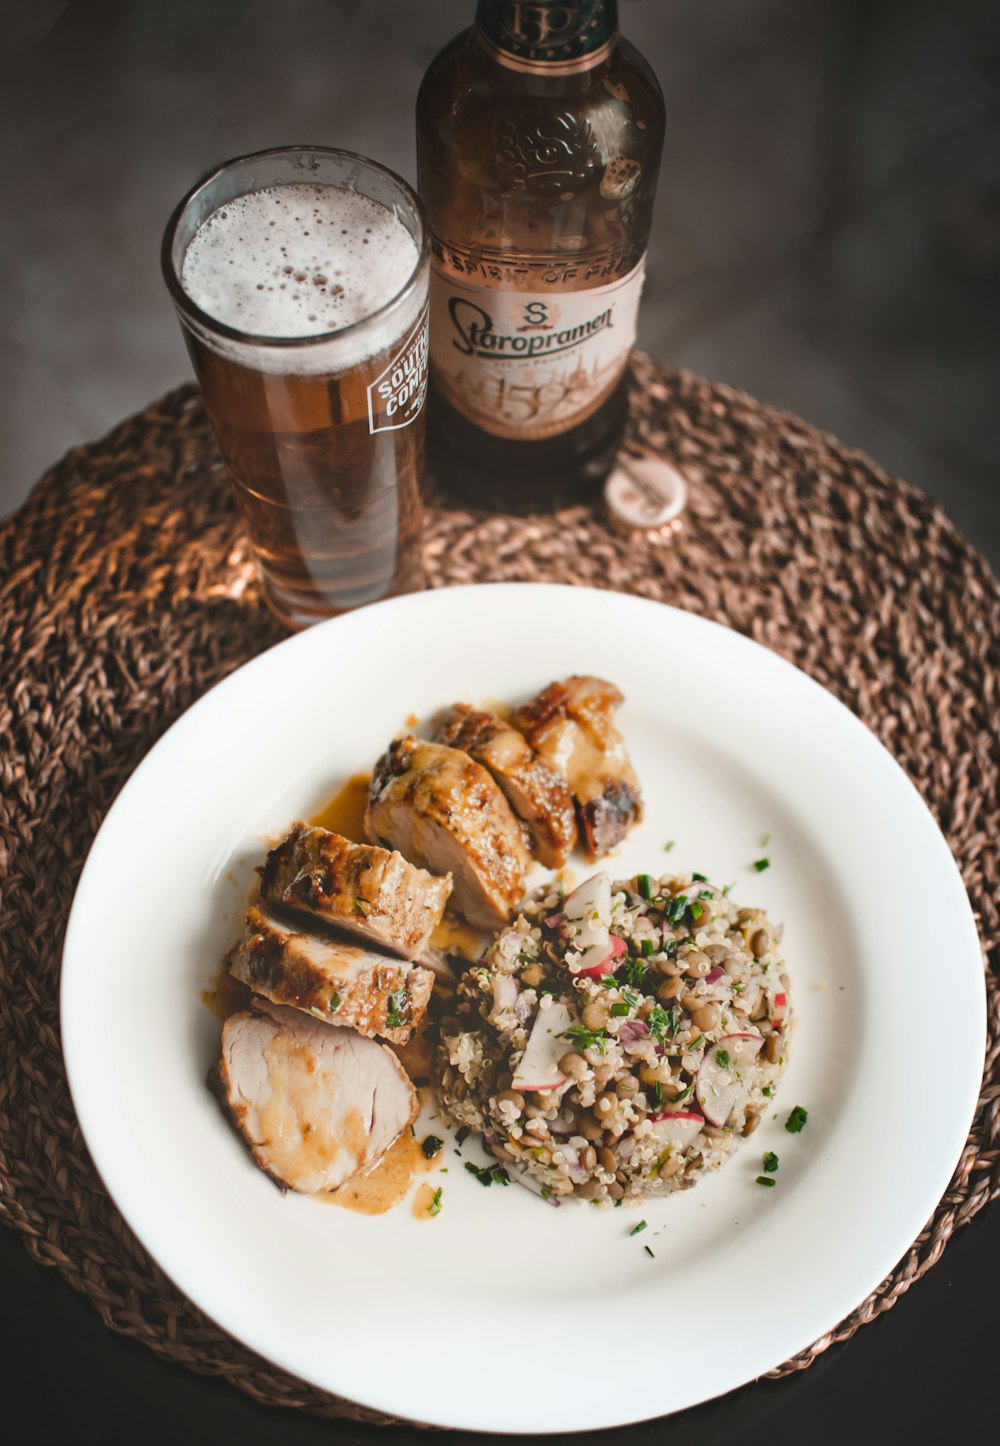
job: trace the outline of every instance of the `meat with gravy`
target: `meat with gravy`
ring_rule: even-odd
[[[403,1045],[423,1020],[433,984],[433,974],[428,969],[365,948],[329,934],[308,931],[254,905],[246,913],[244,934],[229,955],[230,973],[274,1004],[290,1006],[319,1016],[332,1025],[350,1027],[367,1036],[379,1036]]]
[[[439,870],[443,877],[434,877],[391,849],[357,844],[319,827],[298,823],[281,843],[269,853],[260,871],[262,898],[270,905],[312,915],[361,939],[366,943],[411,960],[423,953],[434,927],[439,923],[453,884],[445,869]]]
[[[503,792],[514,813],[527,825],[533,841],[533,852],[545,866],[559,868],[565,864],[576,842],[577,828],[572,795],[566,783],[536,752],[519,731],[496,715],[464,704],[454,704],[439,720],[436,734],[438,741],[463,751],[487,768]]]
[[[529,856],[519,824],[505,798],[488,771],[462,751],[437,743],[426,742],[411,735],[394,741],[375,766],[366,815],[368,837],[378,839],[434,872],[451,872],[456,907],[474,927],[491,930],[506,924],[522,895]]]
[[[333,1191],[360,1172],[369,1169],[414,1121],[419,1109],[416,1092],[390,1048],[350,1030],[321,1022],[298,1010],[263,1004],[258,1011],[234,1014],[223,1025],[221,1057],[212,1081],[229,1114],[249,1146],[258,1165],[283,1187],[310,1194]]]
[[[545,762],[564,779],[576,799],[587,857],[593,862],[614,847],[642,815],[639,783],[612,715],[625,699],[617,687],[597,677],[573,675],[562,682],[555,682],[514,714],[513,721]]]

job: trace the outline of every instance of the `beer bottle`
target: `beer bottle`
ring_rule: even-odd
[[[616,0],[566,0],[562,3],[479,0],[474,26],[459,34],[432,60],[417,99],[418,184],[432,231],[430,448],[433,469],[447,486],[471,502],[492,506],[545,506],[587,495],[609,471],[626,415],[626,366],[636,324],[664,130],[663,96],[649,65],[618,32]]]

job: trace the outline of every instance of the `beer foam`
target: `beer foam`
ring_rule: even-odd
[[[387,207],[359,193],[333,186],[296,183],[276,185],[246,194],[224,204],[201,225],[186,249],[179,278],[186,293],[208,316],[241,331],[265,338],[308,337],[338,331],[371,315],[399,293],[416,267],[419,248],[405,226]]]

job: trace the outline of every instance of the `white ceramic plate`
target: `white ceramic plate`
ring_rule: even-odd
[[[580,589],[503,584],[424,593],[363,610],[287,640],[219,684],[170,729],[127,783],[92,845],[67,930],[62,981],[62,1034],[73,1099],[96,1166],[131,1227],[176,1284],[216,1322],[265,1357],[311,1382],[383,1412],[450,1427],[509,1432],[575,1431],[621,1425],[693,1405],[765,1373],[835,1325],[879,1283],[920,1231],[946,1186],[970,1126],[984,1057],[985,997],[978,938],[958,871],[933,818],[890,755],[852,714],[797,669],[739,635],[694,616],[633,597]],[[610,677],[628,697],[620,720],[643,786],[647,815],[614,859],[615,873],[699,869],[786,923],[785,948],[799,1023],[775,1112],[724,1168],[693,1190],[634,1210],[552,1209],[519,1187],[483,1189],[448,1150],[441,1215],[421,1222],[407,1206],[370,1218],[278,1190],[255,1167],[204,1085],[221,1028],[199,999],[235,932],[266,837],[316,810],[349,775],[368,767],[411,712],[423,718],[456,698],[518,700],[574,670]],[[780,1154],[776,1188],[755,1186],[764,1149]],[[783,1130],[792,1105],[810,1112],[802,1135]],[[772,867],[755,874],[751,862],[766,853]],[[650,1227],[634,1239],[628,1231],[643,1216]]]

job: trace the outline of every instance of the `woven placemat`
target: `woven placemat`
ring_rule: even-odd
[[[257,1400],[360,1420],[385,1420],[282,1374],[223,1333],[176,1291],[131,1235],[93,1170],[74,1117],[61,1059],[58,1025],[59,962],[67,912],[90,841],[123,782],[159,734],[209,686],[283,634],[264,608],[195,389],[182,388],[120,426],[101,442],[72,451],[38,484],[24,508],[0,526],[0,1074],[0,1219],[19,1231],[33,1259],[56,1268],[92,1301],[106,1325],[199,1372],[225,1376]],[[479,580],[553,580],[637,592],[729,624],[796,663],[846,703],[883,741],[908,772],[937,818],[959,862],[988,952],[1000,944],[1000,798],[996,739],[1000,590],[985,562],[928,499],[809,425],[722,386],[635,359],[631,438],[665,453],[684,469],[692,488],[684,533],[673,547],[622,540],[585,508],[518,519],[432,505],[425,541],[432,586]],[[886,1281],[838,1328],[771,1374],[796,1372],[891,1306],[937,1259],[950,1236],[1000,1190],[1000,985],[989,971],[989,1043],[984,1085],[974,1125],[954,1178],[928,1225]]]

